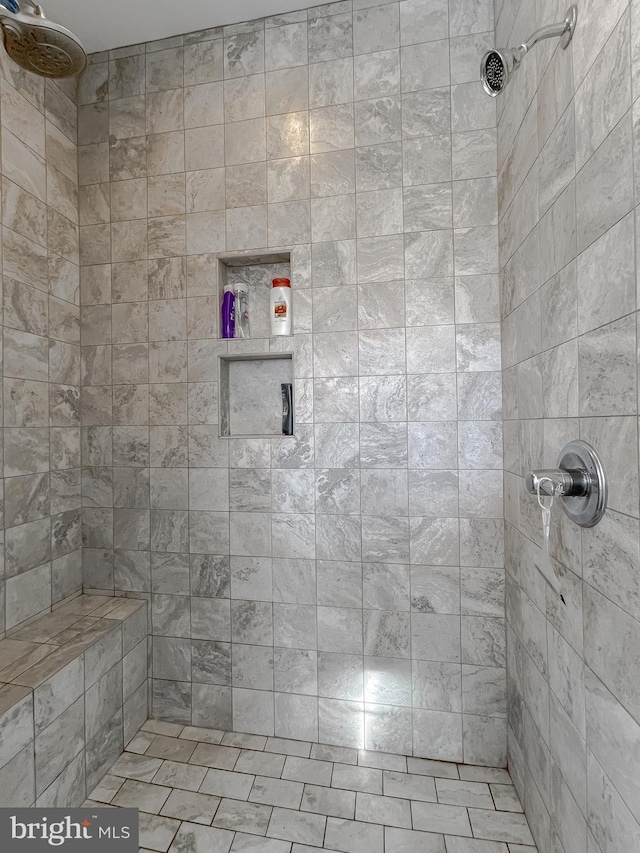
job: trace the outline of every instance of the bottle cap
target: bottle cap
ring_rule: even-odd
[[[272,280],[272,287],[291,287],[290,280],[286,278],[277,278]]]
[[[232,284],[226,284],[224,287],[224,293],[234,293],[234,285]]]
[[[244,294],[248,294],[249,290],[249,288],[247,284],[241,283],[237,283],[235,286],[235,292],[238,293]]]

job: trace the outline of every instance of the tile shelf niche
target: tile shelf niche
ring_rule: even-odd
[[[250,255],[222,255],[218,257],[218,304],[221,308],[225,285],[243,283],[249,286],[249,316],[250,334],[249,338],[234,339],[230,344],[235,347],[252,347],[248,341],[256,340],[258,349],[262,349],[264,339],[271,336],[270,321],[269,296],[273,279],[279,277],[291,278],[291,253],[287,251],[257,253]]]
[[[293,356],[289,350],[291,338],[270,339],[269,295],[273,277],[291,277],[291,252],[279,251],[224,255],[218,256],[218,305],[222,305],[225,284],[243,283],[249,285],[249,311],[250,337],[238,339],[224,339],[228,344],[228,353],[219,356],[220,420],[220,436],[224,438],[241,437],[272,437],[282,435],[282,406],[281,383],[294,383]],[[269,349],[275,345],[277,350]]]
[[[220,437],[272,437],[282,435],[282,406],[281,383],[293,383],[293,357],[291,353],[278,352],[273,353],[227,355],[219,357],[220,401]]]

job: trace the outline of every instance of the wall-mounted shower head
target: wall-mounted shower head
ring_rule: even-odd
[[[485,54],[482,60],[481,69],[481,77],[484,89],[490,95],[494,97],[504,89],[512,75],[519,65],[526,51],[521,47],[514,49],[494,49]]]
[[[86,52],[75,35],[64,27],[48,20],[40,6],[32,4],[24,10],[15,0],[0,0],[0,22],[5,48],[9,56],[19,65],[26,70],[44,77],[59,78],[76,75],[85,68],[87,60]]]
[[[496,48],[486,53],[483,57],[481,63],[481,79],[484,89],[491,97],[495,97],[504,89],[525,55],[535,44],[544,39],[560,37],[562,49],[566,49],[572,39],[577,20],[577,7],[573,4],[568,10],[565,20],[561,23],[544,27],[538,30],[524,43],[516,48]]]

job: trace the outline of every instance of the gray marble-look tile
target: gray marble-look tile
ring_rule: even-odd
[[[402,468],[407,464],[408,456],[407,431],[405,424],[397,423],[372,423],[370,424],[362,424],[360,428],[360,465],[364,468]]]
[[[350,55],[353,50],[353,20],[351,14],[344,13],[327,16],[315,16],[310,19],[308,31],[309,45],[309,62],[325,61]]]
[[[400,189],[390,189],[357,194],[357,229],[359,237],[376,237],[400,233],[402,229],[402,194]]]
[[[630,35],[628,18],[625,14],[617,25],[605,47],[594,63],[576,94],[576,136],[578,165],[584,163],[605,137],[614,127],[631,104],[631,77],[628,59],[628,47]],[[605,76],[612,84],[605,94],[600,83]]]
[[[323,697],[347,700],[354,700],[363,701],[363,665],[361,656],[332,652],[320,652],[318,656],[318,694]]]
[[[421,708],[447,712],[460,712],[462,707],[460,680],[460,666],[455,663],[427,661],[412,661],[412,703],[414,708]],[[430,801],[435,801],[435,797],[425,796],[412,796],[412,799],[424,799]]]
[[[409,614],[400,612],[388,611],[364,611],[364,650],[367,655],[391,658],[407,658],[409,654],[410,630],[410,623]]]
[[[404,245],[401,236],[386,236],[384,237],[368,238],[358,241],[357,274],[357,280],[361,283],[398,281],[404,277]]]
[[[422,139],[410,139],[404,142],[403,149],[404,186],[412,186],[445,182],[451,180],[452,172],[452,139],[450,135],[438,134]]]
[[[633,817],[611,781],[601,768],[596,759],[589,755],[588,762],[589,804],[589,818],[591,830],[594,836],[602,844],[604,837],[612,833],[623,839],[629,832],[633,834],[635,830]]]
[[[401,82],[403,92],[411,92],[434,87],[441,87],[448,86],[450,81],[449,66],[449,42],[447,38],[420,44],[411,44],[401,48],[401,63],[402,67]]]
[[[392,143],[363,147],[356,149],[356,178],[358,190],[367,191],[402,186],[402,153],[401,142]]]
[[[408,139],[419,137],[435,136],[448,133],[451,120],[451,108],[450,93],[448,88],[440,88],[405,94],[402,99],[403,111],[402,123],[403,138]]]
[[[633,218],[630,214],[607,232],[580,255],[577,261],[577,271],[579,302],[578,311],[578,329],[581,334],[627,314],[635,309],[635,299],[632,285],[634,264],[630,252],[633,242]],[[611,277],[611,282],[606,292],[602,292],[600,283],[603,275],[603,262],[607,265],[607,278]]]
[[[361,377],[359,386],[360,394],[360,421],[401,421],[405,419],[407,406],[406,381],[403,376],[382,376],[380,377]]]
[[[371,99],[382,96],[397,94],[400,89],[400,58],[398,49],[391,49],[354,56],[354,88],[356,101]]]
[[[633,186],[632,176],[630,172],[631,125],[630,116],[622,120],[601,145],[576,177],[577,229],[578,249],[582,250],[600,236],[631,209],[632,201],[630,194]],[[602,203],[593,208],[592,199],[600,198]]]
[[[636,331],[634,318],[628,317],[600,328],[581,337],[579,347],[580,406],[581,412],[587,415],[618,415],[627,413],[635,392],[636,382],[635,360],[631,363],[629,355],[635,348]],[[602,382],[603,364],[611,363],[612,359],[616,362],[615,381]]]

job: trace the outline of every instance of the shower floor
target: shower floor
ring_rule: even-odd
[[[397,755],[211,730],[148,720],[84,805],[135,807],[140,808],[140,850],[185,853],[311,853],[320,849],[343,853],[535,853],[536,848],[507,770],[425,760]]]

